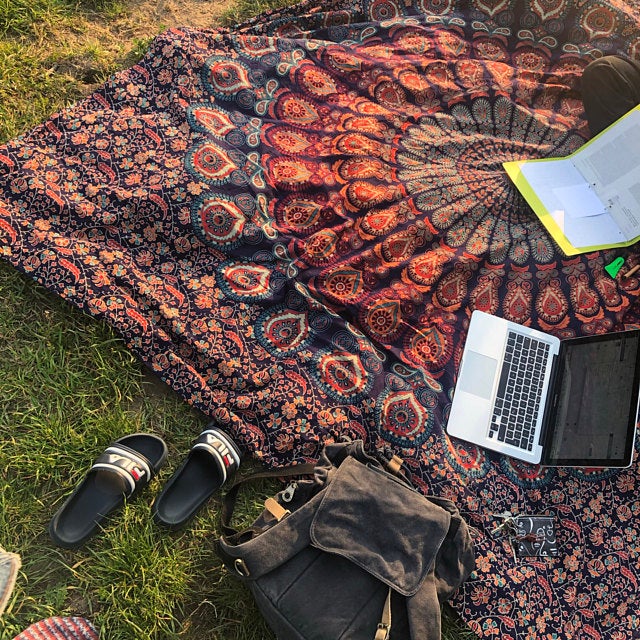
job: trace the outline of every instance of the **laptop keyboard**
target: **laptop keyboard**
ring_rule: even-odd
[[[533,449],[534,433],[540,406],[545,367],[549,353],[549,345],[533,338],[509,331],[502,370],[489,432],[489,437],[513,446],[529,451]]]

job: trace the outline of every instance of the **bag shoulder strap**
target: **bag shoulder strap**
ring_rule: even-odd
[[[381,619],[377,626],[376,632],[374,640],[388,640],[391,629],[391,603],[392,589],[389,587],[383,610]]]
[[[223,531],[225,536],[231,536],[239,533],[231,525],[231,521],[233,516],[239,491],[241,487],[259,479],[288,477],[308,475],[313,474],[316,465],[312,462],[269,470],[256,472],[243,477],[236,480],[225,495],[222,507],[221,516],[221,522]]]
[[[236,480],[225,495],[222,507],[221,527],[225,536],[230,537],[240,533],[231,526],[231,522],[240,487],[244,485],[259,479],[289,477],[313,475],[318,463],[299,464],[252,473]],[[413,486],[404,468],[402,458],[396,455],[388,457],[379,452],[375,457],[371,457],[361,449],[362,454],[358,455],[352,447],[344,446],[333,453],[330,464],[335,467],[339,467],[343,460],[351,455],[366,465],[368,461],[381,465],[388,472],[406,483],[409,487]],[[362,460],[363,456],[369,460]]]

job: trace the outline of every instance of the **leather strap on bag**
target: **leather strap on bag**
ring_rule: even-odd
[[[316,464],[308,463],[254,473],[239,479],[230,487],[224,498],[221,515],[221,524],[225,536],[231,536],[239,532],[231,526],[231,522],[239,490],[241,486],[257,479],[276,478],[309,475],[313,474]]]
[[[281,506],[279,502],[273,498],[269,497],[265,502],[265,508],[278,523],[285,517],[290,514],[290,511]]]
[[[388,472],[392,473],[392,474],[400,477],[403,463],[403,459],[397,455],[393,455],[391,459],[387,460],[385,465]]]
[[[391,628],[391,601],[392,591],[390,587],[384,605],[381,621],[378,624],[374,640],[388,640]]]

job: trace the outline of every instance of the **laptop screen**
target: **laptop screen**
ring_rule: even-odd
[[[544,456],[546,464],[593,466],[624,466],[630,462],[635,431],[640,377],[640,332],[635,330],[563,341],[560,355],[559,382],[555,388],[559,389],[555,422],[548,430]]]

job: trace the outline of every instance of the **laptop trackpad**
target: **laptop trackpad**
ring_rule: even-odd
[[[496,368],[498,364],[497,360],[474,351],[468,350],[465,354],[464,373],[459,382],[460,389],[464,392],[478,396],[488,400],[492,399],[493,386]]]

